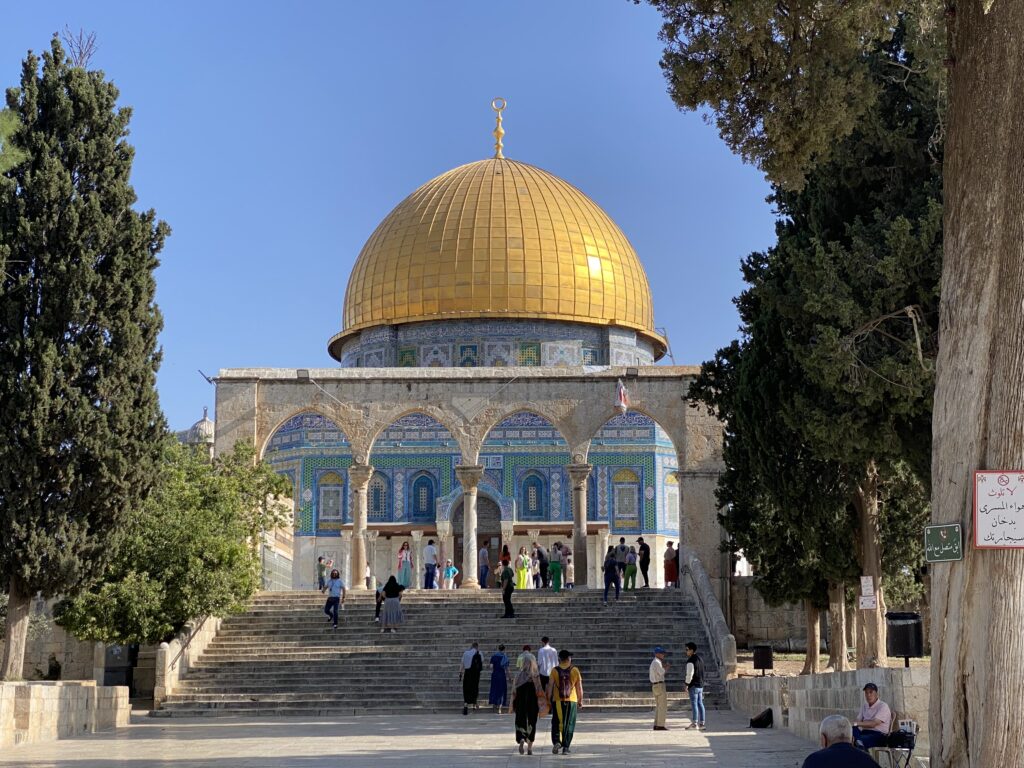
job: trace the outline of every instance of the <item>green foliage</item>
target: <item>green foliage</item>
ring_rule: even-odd
[[[901,577],[920,569],[920,533],[929,512],[920,479],[928,480],[934,355],[941,262],[941,171],[932,142],[937,120],[935,97],[920,81],[888,78],[890,61],[913,63],[898,31],[892,43],[875,51],[866,69],[874,76],[875,98],[850,132],[813,171],[799,193],[776,185],[773,199],[783,217],[777,227],[778,243],[766,253],[753,253],[741,266],[749,287],[737,301],[744,336],[704,366],[690,396],[716,411],[726,424],[724,455],[727,468],[719,484],[719,502],[727,508],[721,519],[735,549],[742,549],[759,573],[759,588],[771,603],[809,598],[822,603],[823,583],[846,581],[857,573],[853,555],[857,521],[849,502],[868,465],[880,463],[883,569],[888,576]]]
[[[20,121],[16,112],[4,108],[0,113],[0,173],[4,173],[27,159],[27,153],[16,144],[14,137],[17,130],[20,126]],[[0,262],[0,269],[4,266]]]
[[[89,590],[57,605],[57,620],[79,638],[112,643],[154,643],[171,638],[188,620],[207,615],[224,615],[241,610],[259,586],[260,562],[251,532],[255,521],[267,520],[253,509],[254,499],[273,509],[279,503],[270,494],[287,492],[288,486],[266,463],[252,464],[253,451],[240,443],[235,450],[212,466],[201,452],[167,441],[156,487],[147,502],[130,515],[113,562],[101,580]]]
[[[682,109],[710,108],[721,136],[734,151],[763,169],[773,182],[799,191],[807,173],[816,163],[829,158],[834,147],[852,134],[862,118],[876,104],[882,85],[872,71],[871,53],[877,41],[889,41],[900,27],[914,31],[906,49],[916,65],[896,58],[887,64],[892,78],[928,76],[936,93],[941,85],[942,3],[936,0],[897,2],[890,0],[855,0],[829,3],[807,0],[780,3],[769,0],[648,0],[665,18],[660,37],[665,46],[661,63],[673,101]]]
[[[0,578],[23,594],[63,595],[87,587],[102,571],[117,541],[119,525],[128,511],[139,507],[152,486],[164,425],[154,385],[160,358],[156,341],[162,320],[154,303],[156,258],[170,229],[152,213],[133,210],[136,198],[129,181],[134,149],[126,142],[130,110],[117,107],[118,90],[99,72],[73,67],[55,37],[41,61],[30,53],[23,63],[20,87],[7,90],[6,103],[19,122],[15,138],[28,159],[0,175],[0,435]]]

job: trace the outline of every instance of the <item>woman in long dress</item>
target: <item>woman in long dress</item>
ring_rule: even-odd
[[[520,754],[532,754],[532,749],[536,734],[536,726],[539,713],[539,698],[544,695],[539,676],[538,664],[533,654],[524,654],[525,658],[521,669],[514,680],[513,689],[512,707],[515,713],[515,732]]]
[[[527,585],[530,574],[531,564],[531,559],[528,554],[525,546],[521,546],[515,562],[516,582],[516,589],[521,590],[527,589]]]
[[[666,587],[675,587],[678,581],[678,563],[677,552],[673,545],[673,542],[669,541],[664,556],[664,578]]]
[[[413,563],[411,550],[408,542],[403,542],[398,553],[396,573],[398,583],[405,588],[409,588],[412,584]]]
[[[381,633],[392,633],[397,631],[397,627],[404,623],[404,616],[401,606],[401,594],[405,589],[404,585],[400,585],[393,574],[381,590],[384,599],[381,615]]]
[[[507,672],[510,662],[508,656],[504,653],[505,645],[499,645],[498,650],[491,656],[490,663],[492,669],[491,674],[488,703],[496,708],[496,712],[500,714],[502,707],[508,707],[508,689]]]

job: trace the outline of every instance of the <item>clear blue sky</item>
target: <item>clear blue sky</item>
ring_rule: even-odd
[[[92,62],[120,87],[122,103],[134,108],[131,141],[136,148],[133,182],[143,207],[153,207],[173,228],[158,273],[158,302],[166,319],[158,390],[171,427],[184,429],[215,403],[213,390],[196,371],[245,366],[330,367],[325,343],[339,328],[348,273],[365,240],[389,210],[414,189],[442,171],[492,154],[492,97],[505,96],[506,156],[545,168],[579,187],[605,209],[632,241],[644,264],[653,292],[656,324],[667,329],[677,364],[698,364],[735,337],[738,321],[731,301],[741,288],[739,259],[774,242],[773,219],[762,174],[733,156],[698,114],[678,112],[668,98],[660,68],[659,15],[625,0],[370,2],[74,2],[52,0],[6,7],[0,44],[0,84],[15,85],[26,49],[46,49],[51,34],[67,25],[97,32],[99,49]]]

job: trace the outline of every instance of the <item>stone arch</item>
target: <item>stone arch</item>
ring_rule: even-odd
[[[530,413],[547,420],[559,433],[569,447],[577,443],[570,418],[572,411],[579,405],[578,401],[567,401],[518,401],[487,407],[476,413],[465,428],[463,462],[469,464],[477,463],[483,444],[492,430],[498,425],[509,418],[523,412]]]
[[[343,438],[343,442],[351,449],[351,441],[347,431],[333,415],[321,409],[304,405],[292,409],[274,423],[273,427],[267,430],[265,434],[258,436],[259,441],[257,454],[260,459],[264,459],[272,441],[278,434],[290,422],[300,416],[310,415],[322,418],[331,424],[333,428],[340,432]]]
[[[427,404],[412,406],[405,406],[392,409],[375,418],[370,430],[367,451],[368,455],[372,456],[374,450],[378,449],[378,442],[382,433],[406,417],[418,414],[429,417],[446,429],[450,440],[454,442],[453,448],[459,453],[464,455],[465,451],[460,436],[464,431],[458,421],[453,417],[451,413],[439,407]]]

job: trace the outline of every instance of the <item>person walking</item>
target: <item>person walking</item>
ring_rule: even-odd
[[[558,663],[558,651],[551,645],[548,636],[541,637],[542,645],[538,650],[537,656],[538,660],[538,671],[543,689],[547,689],[548,684],[551,671]]]
[[[413,584],[413,564],[412,555],[409,542],[403,542],[398,552],[396,568],[397,580],[400,585],[408,589]]]
[[[531,559],[525,546],[521,546],[515,562],[516,582],[516,588],[522,590],[527,589],[531,566]]]
[[[504,607],[504,614],[502,618],[511,619],[515,617],[514,609],[512,603],[512,596],[515,585],[515,574],[510,564],[504,564],[499,577],[499,581],[502,591],[502,596]]]
[[[705,711],[703,698],[704,676],[704,666],[703,661],[697,653],[697,647],[695,643],[689,641],[686,645],[687,664],[685,678],[687,689],[691,704],[692,716],[691,723],[686,730],[699,729],[706,730]]]
[[[489,550],[485,541],[481,546],[481,548],[478,553],[478,558],[479,578],[480,588],[485,589],[488,587],[488,578],[490,574],[489,559]]]
[[[381,616],[381,633],[397,633],[397,627],[404,623],[404,616],[401,606],[401,594],[406,588],[398,582],[395,576],[391,575],[381,591],[384,598]]]
[[[321,555],[317,560],[317,569],[318,589],[323,594],[326,588],[327,572],[327,567],[323,557]]]
[[[572,655],[568,650],[564,649],[559,652],[559,664],[551,672],[547,694],[551,702],[552,716],[552,754],[569,754],[576,726],[577,714],[583,699],[582,677],[578,669],[571,664]]]
[[[614,583],[615,589],[615,599],[619,601],[620,593],[620,574],[614,548],[609,546],[603,566],[604,578],[603,606],[607,606],[609,589]]]
[[[340,572],[336,569],[331,571],[330,577],[325,586],[328,595],[324,609],[324,613],[327,615],[329,623],[333,623],[333,629],[337,630],[338,622],[338,616],[339,604],[344,611],[343,604],[346,593],[345,585],[340,576]]]
[[[549,569],[551,580],[552,590],[556,593],[560,592],[562,584],[562,569],[563,557],[561,543],[556,541],[552,548],[549,559]]]
[[[470,706],[477,710],[477,701],[479,693],[479,681],[483,663],[478,642],[473,642],[470,647],[463,653],[460,665],[459,679],[462,683],[464,704],[463,715],[467,715]]]
[[[515,732],[519,753],[532,755],[533,743],[536,737],[536,727],[540,709],[539,702],[545,695],[536,659],[530,654],[515,678],[513,685],[512,707],[515,713]]]
[[[424,585],[424,589],[435,589],[435,580],[437,579],[440,562],[438,552],[433,539],[430,539],[423,550],[423,559],[425,564]]]
[[[650,547],[642,536],[637,539],[638,549],[638,557],[639,567],[644,583],[644,588],[649,588],[649,570],[651,559],[651,552]]]
[[[678,579],[678,565],[677,554],[672,541],[669,541],[664,555],[664,570],[665,588],[674,587]]]
[[[637,555],[635,547],[631,546],[627,555],[625,571],[625,578],[623,588],[628,591],[635,591],[636,587],[637,563]]]
[[[541,587],[546,589],[549,585],[549,566],[550,560],[548,550],[542,545],[537,542],[533,542],[533,546],[537,557],[541,582]]]
[[[447,559],[443,573],[443,588],[447,590],[455,589],[456,586],[454,580],[459,573],[459,569],[454,566],[451,559]]]
[[[383,593],[384,584],[378,584],[375,593],[375,613],[374,622],[379,624],[382,608],[385,599]]]
[[[619,572],[620,578],[624,578],[628,557],[629,549],[625,542],[625,537],[620,537],[619,543],[615,548],[615,558]]]
[[[653,730],[658,731],[668,730],[666,725],[667,713],[667,692],[665,675],[670,665],[664,661],[666,652],[662,646],[654,647],[654,656],[649,671],[649,676],[655,703],[655,717]]]
[[[488,701],[490,705],[495,707],[496,713],[500,714],[502,707],[509,708],[508,693],[508,684],[507,675],[510,662],[508,656],[504,653],[505,645],[499,645],[497,651],[491,656],[490,663],[492,668],[490,681]]]

